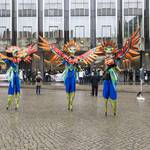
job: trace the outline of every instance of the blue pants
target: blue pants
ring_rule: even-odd
[[[73,76],[74,77],[66,78],[64,84],[65,82],[66,91],[67,93],[71,93],[76,91],[76,78]]]
[[[20,83],[19,78],[14,78],[12,82],[13,82],[13,85],[10,81],[9,85],[8,90],[8,95],[10,95],[19,94],[20,92]]]
[[[113,100],[116,100],[117,98],[116,84],[112,83],[112,81],[110,80],[104,80],[103,91],[103,96],[105,99],[109,99],[109,98]]]

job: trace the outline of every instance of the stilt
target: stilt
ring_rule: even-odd
[[[108,99],[106,99],[104,100],[105,106],[105,116],[107,116],[108,106],[107,107],[108,103]]]
[[[8,110],[13,100],[14,96],[13,95],[9,95],[8,94],[7,105],[6,109]]]

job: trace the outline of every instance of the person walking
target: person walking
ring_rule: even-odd
[[[92,96],[97,96],[98,94],[98,86],[100,79],[100,78],[95,71],[94,74],[91,78],[92,90]]]
[[[42,82],[41,72],[38,72],[38,73],[35,79],[36,83],[36,95],[40,95],[41,94],[41,90]]]

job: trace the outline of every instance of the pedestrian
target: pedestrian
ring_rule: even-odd
[[[36,79],[35,77],[36,85],[36,95],[40,95],[41,93],[42,79],[41,73],[40,70],[37,74]]]
[[[100,78],[95,71],[94,74],[91,78],[92,92],[91,91],[92,95],[93,96],[97,96],[98,94],[98,83],[99,85]]]
[[[79,84],[83,84],[84,71],[81,69],[79,73]]]
[[[44,74],[45,80],[47,82],[49,82],[49,73],[47,69]]]
[[[129,74],[129,81],[131,85],[133,82],[133,71],[134,70],[130,69]]]
[[[124,85],[126,81],[127,83],[128,77],[128,70],[126,70],[128,69],[124,70]]]

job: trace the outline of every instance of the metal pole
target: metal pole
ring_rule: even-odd
[[[142,68],[142,64],[143,58],[142,59],[143,55],[143,51],[141,49],[140,54],[140,68]]]

